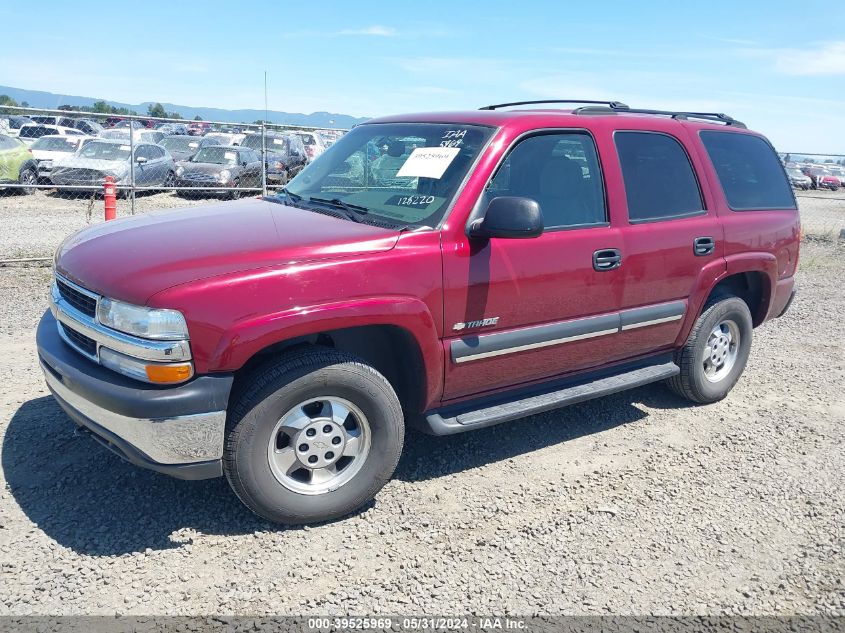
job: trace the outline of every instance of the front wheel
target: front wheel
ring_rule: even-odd
[[[753,327],[751,315],[747,304],[735,295],[712,300],[697,320],[685,344],[675,355],[675,362],[680,368],[680,374],[666,381],[670,388],[679,395],[697,403],[711,403],[723,399],[735,385],[744,370],[751,347]]]
[[[238,179],[234,179],[232,187],[232,191],[229,194],[230,199],[234,200],[238,200],[241,196],[240,186],[240,182]]]
[[[35,193],[37,181],[37,173],[35,169],[29,168],[21,171],[19,179],[19,184],[24,185],[20,190],[23,195],[31,195]]]
[[[371,500],[393,474],[403,446],[404,424],[401,406],[391,385],[378,371],[354,358],[331,349],[307,348],[256,368],[246,379],[248,386],[237,396],[228,421],[224,457],[224,470],[229,483],[240,500],[255,513],[271,521],[289,525],[330,520],[349,514]]]

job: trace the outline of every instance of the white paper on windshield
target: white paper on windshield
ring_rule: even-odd
[[[436,179],[440,179],[454,159],[460,152],[460,148],[452,147],[448,148],[440,147],[432,147],[428,148],[415,148],[397,173],[396,177],[420,177]]]
[[[196,142],[191,142],[187,145],[191,148],[195,148],[198,147],[199,144]]]
[[[224,152],[224,158],[228,160],[236,160],[237,156],[235,152]]]
[[[120,148],[120,150],[124,151],[128,151],[131,149],[130,145],[121,145]]]
[[[279,145],[283,145],[284,144],[284,140],[283,139],[275,138],[271,140],[273,140],[273,144]]]

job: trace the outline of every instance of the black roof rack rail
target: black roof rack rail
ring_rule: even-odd
[[[604,105],[617,110],[625,110],[629,107],[625,104],[617,101],[575,100],[532,100],[530,101],[522,101],[490,105],[479,108],[479,110],[494,110],[506,107],[526,105],[553,104],[585,104]]]
[[[721,123],[730,126],[742,128],[746,128],[745,124],[723,113],[679,111],[658,110],[654,109],[631,108],[627,106],[620,108],[616,107],[612,104],[609,104],[605,107],[584,107],[573,110],[573,114],[579,114],[583,115],[594,114],[611,114],[622,113],[647,114],[669,116],[675,119],[696,119]]]

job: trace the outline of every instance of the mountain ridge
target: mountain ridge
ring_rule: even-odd
[[[62,105],[77,106],[91,106],[98,101],[103,101],[112,106],[136,111],[141,115],[147,114],[147,107],[157,102],[147,101],[137,104],[131,104],[106,99],[62,94],[45,91],[31,90],[0,85],[0,94],[5,94],[19,103],[26,101],[32,108],[55,109]],[[363,122],[369,118],[328,112],[294,113],[268,109],[266,118],[271,123],[346,129]],[[189,106],[160,102],[167,112],[176,112],[186,119],[192,119],[197,115],[206,120],[237,123],[248,123],[265,118],[265,111],[261,109],[230,109],[201,106]]]

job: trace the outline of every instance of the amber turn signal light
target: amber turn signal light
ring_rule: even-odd
[[[182,382],[188,380],[193,374],[192,366],[189,362],[184,364],[160,365],[147,365],[145,367],[148,380],[152,383],[165,384]]]

